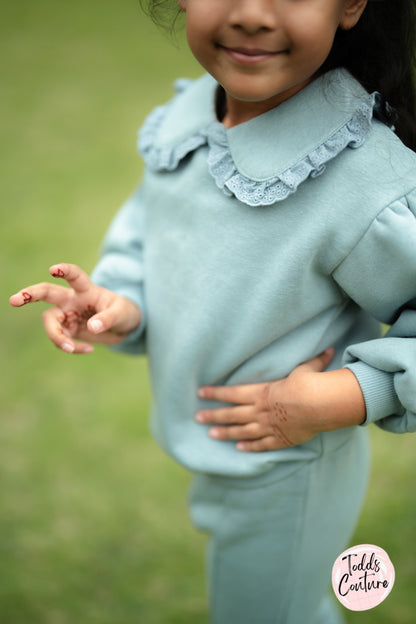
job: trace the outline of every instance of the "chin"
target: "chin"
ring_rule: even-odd
[[[270,93],[260,88],[255,88],[249,87],[244,89],[240,87],[235,89],[229,88],[223,85],[225,90],[229,95],[235,99],[243,102],[252,103],[258,103],[265,102],[279,95],[277,93]]]

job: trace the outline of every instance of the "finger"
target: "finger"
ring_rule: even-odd
[[[92,342],[101,344],[110,345],[115,345],[120,343],[124,339],[125,335],[109,332],[105,332],[102,334],[92,334],[87,328],[83,329],[82,328],[77,331],[77,339],[94,341]]]
[[[95,335],[112,330],[114,328],[119,325],[121,313],[120,305],[117,302],[92,316],[87,323],[88,330]]]
[[[118,344],[123,338],[123,336],[109,333],[105,333],[101,336],[94,335],[84,326],[80,322],[80,316],[76,311],[72,311],[74,316],[71,315],[71,311],[64,312],[58,308],[50,308],[43,313],[42,318],[47,335],[58,347],[69,353],[83,353],[92,352],[93,348],[90,343],[91,339],[95,342],[110,345]],[[82,341],[87,341],[89,342],[79,342],[74,340],[74,336]]]
[[[229,408],[222,408],[198,411],[195,416],[196,421],[202,424],[210,424],[212,423],[229,425],[234,424],[246,424],[253,420],[253,409],[251,405],[246,406],[241,406]]]
[[[21,291],[9,297],[9,303],[14,307],[20,307],[26,304],[31,302],[33,298],[29,291],[31,289],[29,288]]]
[[[209,432],[210,437],[219,440],[252,440],[257,439],[265,434],[261,430],[259,423],[253,422],[242,426],[239,425],[233,426],[213,427]]]
[[[90,353],[93,351],[93,347],[89,343],[83,342],[75,342],[72,338],[69,331],[62,326],[63,316],[61,311],[57,308],[51,308],[42,313],[42,319],[46,333],[50,340],[60,349],[67,353]]]
[[[88,275],[81,269],[77,265],[64,263],[60,263],[50,267],[49,271],[52,276],[56,278],[61,278],[66,280],[70,287],[74,289],[78,293],[85,293],[91,286],[91,281]]]
[[[299,369],[308,370],[314,372],[321,372],[325,370],[333,359],[335,352],[334,348],[330,347],[323,352],[317,356],[306,362],[297,367],[298,371]]]
[[[93,352],[94,351],[94,347],[90,344],[85,342],[74,342],[74,347],[75,347],[74,351],[73,351],[69,353],[78,354],[89,354]]]
[[[87,327],[90,332],[94,334],[99,334],[111,330],[118,323],[120,316],[120,310],[118,304],[112,304],[107,308],[100,312],[94,315],[89,319],[87,323]]]
[[[44,282],[30,286],[11,296],[9,300],[10,304],[15,307],[20,307],[29,303],[42,301],[54,305],[59,306],[67,300],[69,291],[67,288]]]
[[[125,335],[136,329],[140,324],[142,317],[141,311],[137,305],[130,300],[120,296],[116,296],[108,291],[103,290],[97,302],[97,313],[91,317],[87,325],[88,329],[95,334],[111,330],[116,335]]]
[[[266,436],[266,437],[251,441],[243,441],[239,442],[236,446],[237,450],[245,452],[263,452],[277,450],[288,447],[280,443],[272,436]]]
[[[204,399],[227,403],[242,404],[253,404],[259,392],[261,392],[265,384],[249,384],[245,385],[225,386],[204,386],[198,389],[198,397]]]

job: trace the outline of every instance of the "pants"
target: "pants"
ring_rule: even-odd
[[[208,548],[208,582],[212,624],[337,624],[343,621],[330,589],[332,566],[336,558],[348,545],[362,506],[369,473],[369,452],[366,429],[356,428],[349,439],[341,446],[310,461],[294,464],[294,471],[288,475],[287,465],[282,478],[278,463],[269,474],[251,479],[237,479],[198,474],[194,479],[190,495],[191,518],[197,528],[211,533]]]

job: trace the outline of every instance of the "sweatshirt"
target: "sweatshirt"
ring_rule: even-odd
[[[102,257],[92,275],[94,282],[133,300],[142,309],[143,321],[118,347],[130,353],[147,353],[154,399],[151,420],[153,435],[167,452],[189,470],[232,477],[251,477],[265,473],[280,462],[289,471],[300,462],[334,450],[353,436],[355,427],[326,432],[299,446],[260,453],[243,453],[235,449],[235,442],[210,439],[207,427],[194,422],[195,411],[220,405],[200,400],[195,393],[201,385],[253,384],[283,378],[300,364],[333,345],[337,351],[329,368],[348,367],[356,375],[366,402],[366,420],[394,432],[416,431],[416,155],[404,146],[380,115],[380,95],[367,93],[345,69],[338,69],[325,74],[274,109],[228,130],[215,117],[214,101],[217,84],[208,74],[195,81],[178,81],[174,98],[152,112],[139,133],[139,149],[147,168],[139,187],[117,214],[104,241]],[[391,328],[382,337],[380,323]]]

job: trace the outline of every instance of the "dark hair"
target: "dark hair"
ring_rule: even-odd
[[[329,56],[321,69],[325,71],[341,66],[346,68],[369,92],[378,91],[396,112],[395,128],[397,134],[406,145],[416,151],[416,86],[415,82],[416,56],[416,0],[369,0],[364,12],[356,26],[348,31],[338,30]]]
[[[182,12],[179,7],[177,0],[138,0],[143,11],[159,26],[172,35],[179,20],[178,19]]]
[[[357,25],[349,31],[338,29],[332,49],[320,71],[328,71],[337,67],[345,67],[363,86],[369,92],[378,91],[396,112],[395,127],[396,133],[407,146],[416,151],[416,4],[416,0],[368,0],[368,3]],[[172,32],[177,21],[178,13],[177,0],[140,0],[142,7],[157,24]],[[386,117],[392,117],[390,108],[385,104]]]

